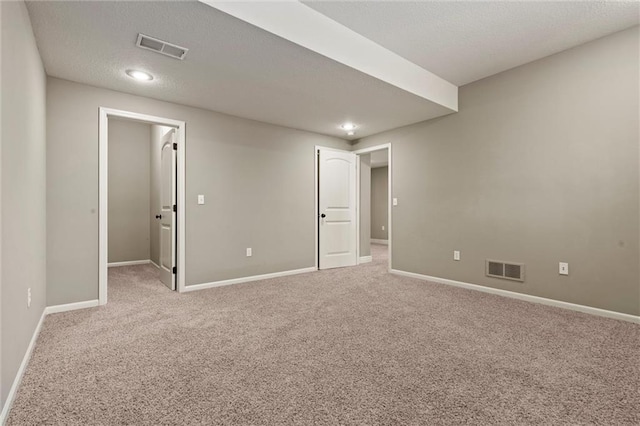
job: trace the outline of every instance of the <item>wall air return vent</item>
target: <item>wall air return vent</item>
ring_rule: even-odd
[[[136,45],[138,47],[156,52],[176,59],[183,60],[189,49],[170,43],[142,34],[138,34]]]
[[[490,277],[499,278],[523,282],[524,280],[524,264],[519,263],[492,260],[486,259],[486,275]]]

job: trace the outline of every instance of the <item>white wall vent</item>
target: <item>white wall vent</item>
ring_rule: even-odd
[[[139,33],[137,39],[136,46],[145,49],[153,51],[176,59],[183,60],[189,49],[152,37]]]
[[[486,259],[486,275],[490,277],[500,278],[505,279],[523,282],[524,280],[524,264],[519,263],[492,260]]]

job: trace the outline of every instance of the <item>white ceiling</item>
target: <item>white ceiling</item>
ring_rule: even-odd
[[[360,125],[353,139],[452,112],[450,110],[324,57],[198,2],[51,2],[28,2],[28,8],[40,52],[48,75],[87,84],[226,113],[257,120],[347,138],[339,125],[348,120]],[[190,49],[184,62],[135,47],[135,42],[139,32],[177,44]],[[127,77],[124,72],[128,68],[147,70],[156,77],[150,84],[141,84]]]
[[[240,1],[230,2],[215,0],[198,0],[201,2],[262,29],[299,45],[328,58],[433,102],[457,112],[458,104],[458,87],[385,48],[317,11],[298,1],[262,2],[248,2]]]
[[[38,45],[47,73],[54,77],[310,131],[352,139],[451,113],[449,109],[321,55],[206,5],[194,1],[174,2],[99,2],[52,1],[27,3]],[[305,4],[427,70],[457,85],[469,82],[631,26],[638,23],[638,4],[602,2],[539,3],[415,2],[318,2]],[[186,60],[180,61],[134,47],[139,32],[190,48]],[[148,71],[156,77],[150,84],[139,84],[123,74],[129,67]],[[347,138],[338,126],[345,121],[355,122],[360,126],[355,137]]]
[[[386,1],[304,1],[307,5],[416,64],[453,83],[460,86],[567,49],[638,24],[640,20],[640,3],[636,1],[531,1],[414,1],[410,2]]]

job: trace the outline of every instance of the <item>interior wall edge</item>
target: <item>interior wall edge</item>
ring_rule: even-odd
[[[546,298],[505,290],[464,282],[421,274],[400,270],[392,269],[391,273],[402,276],[418,279],[423,281],[462,288],[525,301],[527,302],[534,303],[566,309],[593,315],[625,321],[640,324],[640,316],[583,305],[567,302],[555,299]]]
[[[30,340],[19,367],[8,393],[8,395],[2,407],[0,414],[0,425],[4,425],[8,417],[14,401],[30,359],[45,318],[47,314],[46,309],[43,309],[38,322]]]

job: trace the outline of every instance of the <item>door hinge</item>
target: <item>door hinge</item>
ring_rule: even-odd
[[[177,272],[177,267],[174,266],[172,269],[173,274],[176,274]]]
[[[173,205],[173,212],[177,212],[177,205]]]
[[[178,149],[178,145],[177,143],[173,143],[173,149],[176,150]]]

